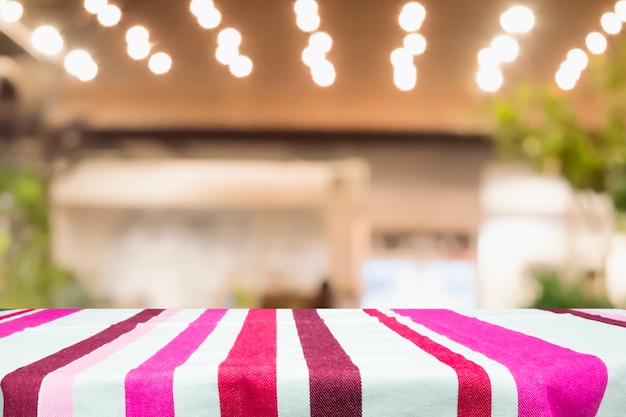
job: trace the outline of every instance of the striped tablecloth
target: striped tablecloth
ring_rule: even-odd
[[[428,310],[149,310],[17,310],[0,312],[0,409],[5,417],[121,416],[144,417],[185,416],[435,416],[626,416],[626,310],[564,310],[555,312],[535,310],[472,311]]]

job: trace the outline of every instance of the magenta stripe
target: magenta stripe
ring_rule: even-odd
[[[80,310],[78,309],[52,309],[48,310],[45,310],[22,317],[6,322],[0,324],[0,338],[6,337],[18,332],[20,332],[28,328],[35,327],[48,323],[55,320],[69,315]]]
[[[514,377],[518,392],[518,408],[520,416],[545,417],[591,417],[596,415],[608,381],[608,372],[605,364],[597,357],[572,351],[537,338],[447,310],[410,310],[400,309],[394,311],[445,336],[506,366]]]
[[[600,316],[595,314],[591,314],[584,312],[571,309],[564,309],[556,310],[549,309],[545,310],[558,314],[570,314],[582,318],[598,322],[612,325],[620,327],[626,327],[626,322],[605,317]]]
[[[26,309],[24,310],[14,311],[8,314],[0,316],[0,321],[13,317],[25,314],[29,312],[34,311],[34,309]]]
[[[93,336],[55,353],[47,357],[7,374],[0,383],[4,396],[4,417],[37,417],[38,399],[41,384],[46,375],[92,352],[101,346],[112,341],[135,328],[137,324],[142,323],[161,313],[164,310],[145,310],[121,322],[115,324]]]
[[[294,310],[293,313],[304,355],[309,371],[310,403],[311,417],[339,416],[346,417],[360,417],[362,413],[362,391],[360,371],[347,354],[325,324],[323,320],[315,310]]]
[[[43,379],[39,394],[39,417],[71,416],[73,411],[73,389],[76,376],[87,369],[96,365],[150,332],[159,324],[168,320],[180,311],[172,309],[150,319],[142,325],[123,335],[111,342],[59,369],[49,374]]]
[[[237,338],[226,359],[218,367],[218,385],[221,417],[278,417],[276,370],[276,310],[250,310]]]
[[[173,389],[173,381],[175,369],[186,361],[206,339],[212,332],[225,314],[227,310],[207,310],[202,314],[174,339],[144,363],[127,374],[125,381],[126,403],[126,417],[175,417]]]
[[[456,372],[458,380],[458,394],[457,417],[480,417],[491,416],[492,397],[491,382],[487,373],[482,367],[474,362],[421,334],[401,323],[394,317],[390,317],[377,310],[367,309],[366,313],[376,318],[382,323],[401,336],[415,344],[420,349],[430,354],[443,363],[449,366]]]

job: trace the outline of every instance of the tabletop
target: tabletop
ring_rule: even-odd
[[[122,416],[143,417],[186,416],[463,416],[525,416],[552,417],[625,416],[626,403],[626,310],[378,310],[320,309],[316,310],[262,309],[148,309],[140,310],[118,309],[27,309],[0,311],[0,409],[4,417]]]

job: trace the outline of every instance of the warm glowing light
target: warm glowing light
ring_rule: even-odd
[[[479,51],[477,58],[480,66],[485,67],[497,67],[500,63],[498,58],[492,49],[488,47],[483,49]]]
[[[319,15],[315,14],[307,14],[305,15],[298,15],[296,22],[298,28],[305,32],[312,32],[317,31],[319,27],[321,22]]]
[[[302,55],[302,60],[308,67],[312,67],[326,60],[326,55],[324,51],[309,46],[303,50]]]
[[[426,9],[420,3],[414,2],[408,2],[403,8],[399,16],[398,21],[399,24],[402,29],[408,32],[414,32],[420,29],[425,19],[426,15]]]
[[[128,44],[127,48],[127,52],[130,57],[135,60],[141,60],[147,58],[151,51],[151,44],[148,42],[134,42]]]
[[[501,35],[495,38],[494,38],[491,44],[491,48],[493,52],[499,61],[507,63],[514,61],[518,57],[519,53],[519,45],[517,41],[510,36],[506,35]]]
[[[326,53],[330,51],[332,47],[333,42],[331,36],[324,32],[316,32],[310,36],[309,41],[309,46],[314,49]]]
[[[608,12],[601,16],[601,25],[603,29],[607,34],[614,35],[618,34],[622,28],[622,20],[618,16],[618,15],[612,12]]]
[[[127,31],[125,39],[128,44],[137,43],[147,43],[149,40],[149,33],[147,29],[142,26],[134,26]]]
[[[336,74],[334,66],[328,61],[325,60],[318,63],[311,68],[311,72],[313,80],[315,83],[322,87],[327,87],[333,84],[336,78]]]
[[[413,65],[413,54],[404,48],[398,48],[391,52],[390,58],[391,62],[394,67],[400,67],[404,66]]]
[[[221,13],[216,9],[212,9],[205,13],[199,15],[197,21],[200,26],[205,29],[213,29],[219,26],[220,22],[221,24],[222,17]]]
[[[482,67],[478,72],[476,77],[476,81],[480,89],[485,92],[489,92],[489,93],[498,91],[502,87],[503,81],[503,77],[502,73],[498,68],[494,67]]]
[[[294,11],[298,16],[313,15],[318,13],[319,6],[315,0],[297,0],[294,5]]]
[[[74,50],[66,55],[64,62],[64,66],[67,72],[84,82],[92,80],[95,78],[98,72],[98,67],[89,54],[83,50]]]
[[[97,17],[99,22],[106,27],[111,27],[116,25],[120,22],[121,18],[121,10],[116,5],[109,4],[99,12]]]
[[[47,26],[41,26],[32,33],[31,42],[35,49],[47,55],[53,56],[59,53],[63,49],[64,43],[63,39],[55,27]]]
[[[575,68],[568,66],[566,62],[566,64],[561,66],[561,67],[557,72],[555,76],[555,80],[559,88],[565,91],[571,90],[575,87],[577,82],[580,77],[580,71]]]
[[[530,32],[533,28],[535,23],[535,17],[533,12],[528,7],[522,6],[513,6],[502,14],[500,18],[500,23],[503,30],[508,33],[513,34],[521,34]]]
[[[417,68],[413,65],[405,65],[403,66],[398,66],[394,67],[394,83],[397,88],[402,91],[409,91],[415,88],[417,80]]]
[[[108,0],[85,0],[84,3],[84,7],[86,11],[92,14],[97,14],[108,5]]]
[[[214,4],[212,0],[192,0],[190,4],[190,9],[191,13],[197,17],[199,17],[204,14],[208,13],[215,8]]]
[[[20,20],[23,14],[23,7],[20,2],[14,1],[10,1],[5,4],[0,13],[3,20],[8,23],[12,23],[16,22]]]
[[[621,0],[616,3],[615,8],[615,12],[618,17],[624,22],[626,22],[626,0]]]
[[[252,61],[246,56],[241,55],[237,56],[229,66],[230,72],[236,77],[241,78],[246,77],[250,75],[252,71],[253,65]]]
[[[411,33],[406,35],[403,42],[404,48],[412,54],[415,55],[420,55],[424,53],[426,49],[427,45],[426,39],[420,34],[415,33]]]
[[[239,56],[239,52],[237,48],[230,47],[228,46],[224,46],[220,45],[216,50],[215,56],[218,62],[219,62],[223,65],[229,65]]]
[[[160,53],[156,53],[150,57],[148,65],[150,70],[157,75],[161,75],[169,72],[172,66],[172,60],[169,55],[163,52],[158,52]]]
[[[240,32],[233,28],[227,28],[220,31],[217,38],[219,46],[222,46],[231,48],[238,48],[241,42],[242,38]]]
[[[607,40],[605,36],[598,32],[593,32],[586,36],[586,45],[588,50],[593,54],[599,55],[605,52],[607,48]]]
[[[569,51],[567,55],[567,61],[565,61],[570,63],[572,67],[576,68],[581,71],[585,69],[588,65],[589,60],[587,55],[582,49],[576,48]]]

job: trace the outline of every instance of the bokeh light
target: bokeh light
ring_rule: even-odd
[[[108,4],[99,12],[97,17],[100,24],[106,27],[111,27],[116,25],[120,22],[121,18],[121,10],[116,5]]]
[[[503,83],[503,74],[498,68],[494,67],[484,67],[480,68],[476,76],[476,81],[478,86],[482,91],[491,93],[498,91],[502,87]]]
[[[517,41],[512,37],[507,35],[500,35],[493,39],[491,44],[491,48],[493,52],[499,61],[507,63],[514,61],[518,57],[519,53],[519,45]]]
[[[588,34],[586,38],[586,45],[588,50],[593,54],[599,55],[605,52],[607,48],[607,40],[605,36],[598,32],[593,32]]]
[[[508,33],[513,34],[522,34],[530,32],[534,26],[535,22],[535,17],[533,12],[528,7],[522,6],[513,6],[502,14],[500,18],[500,23],[503,30]]]
[[[45,25],[34,30],[31,37],[31,43],[36,50],[50,56],[56,55],[63,49],[64,43],[63,39],[55,27]]]
[[[172,61],[171,57],[167,54],[163,52],[158,52],[150,57],[148,65],[150,70],[157,75],[161,75],[169,72],[172,66]]]
[[[405,49],[414,55],[419,55],[423,54],[426,50],[427,44],[425,37],[420,34],[416,33],[411,33],[406,35],[403,41],[403,45]]]

